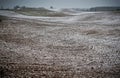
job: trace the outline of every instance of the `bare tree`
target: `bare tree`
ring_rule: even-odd
[[[13,9],[17,10],[21,7],[17,5],[13,7],[15,8]]]
[[[50,9],[53,9],[53,6],[50,6]]]

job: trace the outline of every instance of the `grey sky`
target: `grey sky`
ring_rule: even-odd
[[[48,7],[52,6],[56,8],[87,8],[99,6],[120,6],[120,0],[0,0],[0,6],[2,6],[6,8],[6,7],[10,7],[9,8],[16,6],[15,5],[25,6],[24,5],[26,6],[33,7],[43,7],[50,8]]]

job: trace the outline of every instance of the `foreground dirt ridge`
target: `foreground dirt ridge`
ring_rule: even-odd
[[[109,13],[108,14],[104,13],[90,14],[92,13],[88,14],[84,14],[77,17],[77,16],[73,17],[69,17],[70,19],[69,21],[74,18],[74,22],[62,21],[61,20],[55,21],[55,20],[60,18],[52,18],[38,19],[16,18],[9,18],[5,19],[0,22],[0,77],[3,78],[119,78],[120,76],[120,24],[116,21],[120,20],[119,15],[117,15]],[[111,23],[103,22],[101,16],[104,16],[105,20],[109,21],[110,20],[114,20],[112,24]],[[99,19],[96,21],[94,20]],[[64,20],[64,18],[61,19]],[[113,16],[115,17],[110,17]]]
[[[0,67],[1,69],[0,70],[1,76],[0,74],[1,78],[11,77],[10,78],[16,77],[19,78],[24,77],[39,78],[45,77],[46,78],[77,78],[81,77],[92,78],[90,77],[99,78],[110,78],[108,77],[115,78],[119,78],[120,74],[119,76],[119,69],[115,67],[111,68],[113,69],[107,70],[109,69],[104,70],[91,68],[92,69],[86,69],[86,68],[79,70],[77,70],[77,71],[72,68],[71,68],[67,66],[62,66],[64,67],[60,66],[51,65],[39,64],[20,64],[12,63],[9,63],[5,64],[1,64]]]

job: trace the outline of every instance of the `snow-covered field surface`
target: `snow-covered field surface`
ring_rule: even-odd
[[[16,12],[8,11],[0,11],[0,15],[7,16],[8,18],[1,21],[0,24],[0,73],[2,73],[0,76],[3,78],[119,78],[120,76],[120,15],[119,13],[107,12],[84,12],[77,14],[73,16],[59,17],[43,17],[27,16],[15,13]]]

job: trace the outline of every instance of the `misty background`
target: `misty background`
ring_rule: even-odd
[[[109,7],[114,6],[112,7],[118,6],[116,7],[120,6],[120,0],[0,0],[0,7],[7,8],[12,8],[17,5],[21,6],[34,7],[41,7],[50,8],[50,6],[52,6],[57,9],[64,8],[89,8],[93,7],[106,6],[111,6]]]

